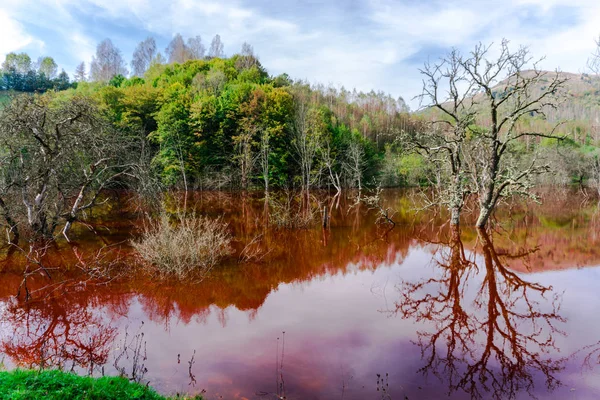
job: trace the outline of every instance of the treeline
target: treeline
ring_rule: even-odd
[[[384,164],[393,152],[395,134],[416,124],[415,119],[409,116],[405,104],[381,93],[361,93],[311,86],[304,82],[294,82],[286,75],[271,77],[253,54],[237,54],[228,59],[190,60],[183,63],[163,64],[153,63],[145,73],[144,78],[116,75],[106,84],[99,82],[82,82],[65,96],[79,93],[93,97],[113,125],[130,135],[141,135],[146,139],[153,156],[152,169],[165,185],[193,188],[300,187],[306,189],[317,187],[361,187],[378,182]],[[393,184],[401,184],[402,177],[392,174],[386,179]]]
[[[130,74],[121,52],[108,38],[100,42],[87,72],[85,63],[78,64],[72,84],[65,72],[56,75],[57,65],[48,56],[34,65],[26,54],[10,54],[3,65],[4,89],[29,92],[72,89],[58,95],[62,98],[83,95],[92,99],[113,126],[128,135],[143,137],[152,159],[151,171],[164,185],[194,188],[210,188],[295,187],[307,189],[314,187],[364,187],[382,182],[386,185],[413,185],[422,182],[420,160],[413,155],[399,156],[396,134],[419,123],[410,113],[405,102],[380,92],[363,93],[293,81],[288,75],[270,76],[260,63],[251,45],[244,43],[238,53],[226,59],[223,42],[217,34],[206,48],[200,36],[185,39],[177,33],[166,48],[164,57],[158,50],[155,40],[150,37],[139,43],[133,53]],[[59,80],[65,84],[48,84]]]
[[[135,47],[129,69],[120,50],[108,38],[99,43],[88,70],[83,62],[77,66],[72,84],[65,72],[57,73],[58,67],[51,57],[42,58],[35,63],[25,54],[9,54],[2,66],[4,89],[39,92],[51,89],[62,91],[56,97],[66,99],[83,96],[94,103],[104,119],[125,137],[135,137],[148,160],[148,174],[168,187],[203,188],[300,188],[329,187],[339,190],[350,187],[431,185],[441,182],[438,168],[414,148],[414,137],[431,130],[432,112],[410,113],[405,102],[380,92],[365,93],[295,81],[285,74],[272,77],[261,64],[251,45],[245,42],[239,52],[227,58],[224,44],[217,34],[206,47],[199,35],[186,39],[177,33],[161,54],[153,37],[147,37]],[[560,148],[547,141],[533,140],[526,135],[510,148],[512,153],[524,155],[541,152],[562,177],[561,181],[584,182],[589,178],[578,160],[596,152],[594,138],[586,125],[572,121],[561,126],[560,132],[576,140],[568,149],[560,141]],[[522,129],[532,128],[542,132],[552,128],[552,124],[536,115],[521,118]]]
[[[52,57],[41,57],[37,62],[33,63],[29,55],[25,53],[8,53],[0,71],[0,90],[8,90],[22,92],[44,92],[50,90],[66,90],[72,86],[69,76],[64,70],[58,73],[58,66]]]
[[[238,53],[226,59],[220,35],[216,35],[206,50],[200,36],[185,39],[177,33],[165,50],[165,56],[159,53],[154,38],[147,38],[138,44],[133,53],[130,78],[121,51],[108,38],[100,43],[90,65],[89,80],[83,63],[78,66],[76,75],[79,85],[71,93],[81,93],[94,98],[114,126],[131,134],[143,135],[153,155],[152,169],[165,185],[195,188],[302,187],[361,187],[375,184],[382,179],[386,185],[418,184],[411,167],[420,162],[414,156],[398,157],[396,139],[399,130],[408,129],[418,123],[409,113],[406,103],[383,93],[365,93],[321,86],[312,86],[305,82],[293,81],[288,75],[270,76],[260,63],[251,45],[244,43]]]
[[[104,74],[102,79],[85,79],[85,69],[78,67],[76,75],[77,83],[68,89],[15,97],[0,109],[0,211],[9,241],[18,242],[20,237],[53,237],[59,229],[66,238],[71,226],[101,199],[106,188],[126,188],[158,200],[163,189],[301,189],[326,188],[335,189],[374,186],[383,181],[391,185],[417,184],[425,179],[426,167],[419,156],[406,153],[397,139],[399,131],[417,132],[423,122],[409,114],[405,103],[382,93],[364,93],[311,85],[301,81],[294,81],[286,75],[270,76],[246,43],[241,53],[228,58],[212,57],[212,53],[223,55],[223,46],[218,39],[206,56],[196,59],[202,52],[193,46],[198,40],[184,42],[184,46],[174,45],[168,48],[183,50],[167,56],[189,58],[182,63],[166,61],[151,51],[140,51],[150,60],[142,75],[126,77],[120,52],[107,40],[100,43],[91,65],[92,77]],[[21,73],[31,66],[26,57],[11,58],[8,69]],[[37,66],[36,73],[52,75]]]

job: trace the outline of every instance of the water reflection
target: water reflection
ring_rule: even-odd
[[[15,299],[5,302],[0,312],[2,323],[2,340],[0,344],[0,352],[6,355],[18,365],[28,368],[56,368],[73,371],[83,371],[90,374],[107,363],[112,344],[117,334],[118,329],[110,324],[110,320],[105,319],[97,308],[80,303],[74,303],[71,296],[53,299],[47,302],[22,305]]]
[[[435,258],[439,273],[432,277],[413,282],[403,282],[400,288],[400,299],[396,303],[396,313],[403,318],[412,319],[417,323],[430,322],[434,328],[417,331],[417,342],[425,365],[419,370],[424,374],[433,374],[448,384],[448,395],[461,389],[475,398],[488,398],[492,396],[497,399],[514,398],[517,393],[524,390],[533,395],[536,380],[543,379],[548,390],[554,390],[560,383],[557,376],[564,367],[565,358],[556,356],[558,352],[555,335],[566,335],[561,329],[566,321],[559,313],[561,296],[548,287],[528,280],[508,268],[512,260],[525,259],[538,249],[517,251],[513,253],[496,251],[492,238],[484,230],[478,231],[478,245],[484,260],[479,264],[476,253],[466,251],[458,229],[452,229],[447,243],[439,249]]]
[[[360,399],[387,396],[393,398],[510,398],[528,394],[551,398],[564,398],[565,391],[559,383],[580,372],[580,365],[565,357],[586,343],[594,343],[587,334],[583,341],[573,320],[584,301],[565,302],[564,290],[573,298],[572,286],[584,271],[568,268],[599,264],[600,251],[593,236],[595,209],[578,209],[578,199],[567,198],[543,208],[524,209],[516,207],[501,216],[505,231],[492,235],[468,229],[447,234],[444,240],[437,240],[442,220],[412,213],[408,199],[397,192],[384,192],[385,206],[397,209],[395,229],[375,225],[376,215],[363,207],[352,207],[352,198],[339,198],[331,203],[330,229],[312,228],[291,231],[269,227],[268,205],[260,196],[204,193],[193,201],[199,212],[227,219],[240,252],[250,240],[259,236],[256,246],[264,256],[242,263],[237,255],[199,284],[155,279],[150,275],[125,267],[126,274],[110,282],[80,278],[81,266],[93,267],[84,256],[95,254],[104,243],[122,242],[134,222],[108,223],[112,236],[88,241],[80,235],[76,249],[58,246],[60,267],[52,272],[53,282],[66,282],[47,288],[48,277],[33,274],[27,284],[35,295],[32,301],[14,297],[21,280],[18,255],[7,256],[0,269],[0,350],[9,366],[73,368],[80,373],[122,373],[150,383],[166,393],[207,391],[205,398],[262,398],[258,394],[280,395],[285,387],[286,398],[328,398]],[[395,319],[379,311],[389,309],[387,299],[398,299]],[[286,334],[285,358],[276,347],[284,330]],[[128,247],[119,247],[119,259],[128,260]],[[598,302],[586,288],[590,307]],[[393,286],[401,279],[400,291],[392,293]],[[535,274],[553,269],[555,273]]]

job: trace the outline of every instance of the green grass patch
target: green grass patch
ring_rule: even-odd
[[[10,92],[0,90],[0,108],[9,103],[11,98],[10,97]]]
[[[8,372],[0,372],[0,400],[24,400],[35,399],[62,400],[81,399],[92,400],[99,399],[116,400],[127,399],[150,400],[163,400],[168,398],[162,396],[152,389],[146,386],[131,382],[127,378],[119,377],[105,377],[97,378],[80,376],[70,373],[53,370],[38,371],[22,370],[16,370]]]

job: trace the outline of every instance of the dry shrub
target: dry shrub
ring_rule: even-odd
[[[141,238],[132,244],[144,262],[156,268],[162,274],[184,278],[191,274],[203,277],[226,256],[230,254],[232,250],[230,245],[232,238],[228,231],[227,226],[221,219],[211,219],[207,217],[178,213],[173,221],[166,212],[162,212],[157,222],[147,227],[144,231]]]
[[[303,206],[302,202],[298,201],[288,194],[281,201],[271,198],[269,202],[271,207],[271,213],[270,215],[271,221],[277,228],[292,229],[306,229],[311,227],[315,221],[315,214],[318,210],[313,209],[310,204]]]

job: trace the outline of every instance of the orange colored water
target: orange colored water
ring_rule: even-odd
[[[73,245],[59,244],[44,257],[52,279],[41,273],[28,277],[29,301],[25,301],[22,283],[23,256],[17,252],[5,257],[0,278],[0,355],[8,367],[57,368],[96,375],[124,373],[165,393],[204,393],[205,398],[365,399],[498,398],[599,399],[600,324],[595,317],[600,301],[597,294],[600,283],[599,219],[596,205],[576,194],[553,195],[550,203],[505,206],[498,214],[495,231],[486,233],[467,228],[455,233],[435,213],[413,213],[409,194],[397,191],[384,192],[384,204],[396,210],[394,228],[375,223],[377,211],[353,205],[350,197],[331,203],[331,229],[323,230],[317,222],[313,228],[293,231],[274,229],[261,195],[202,193],[187,201],[204,214],[223,216],[236,240],[236,253],[202,282],[180,282],[153,277],[136,269],[126,239],[135,235],[140,224],[125,201],[97,216],[95,226],[101,237],[80,230]],[[89,278],[89,269],[120,259],[120,275],[110,281]],[[259,261],[239,262],[241,250],[254,238]],[[109,243],[111,249],[99,262],[96,256]]]

